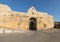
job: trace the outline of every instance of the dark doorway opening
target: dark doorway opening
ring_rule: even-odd
[[[29,24],[29,30],[36,30],[37,29],[36,26],[36,19],[34,18],[32,18],[28,21],[30,21]]]

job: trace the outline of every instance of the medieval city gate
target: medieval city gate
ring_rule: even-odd
[[[49,15],[47,14],[49,13],[41,12],[37,11],[34,7],[29,8],[27,11],[28,12],[16,12],[11,10],[13,9],[10,9],[10,7],[8,5],[0,4],[1,9],[0,14],[1,14],[0,17],[1,15],[0,20],[0,28],[5,27],[7,27],[3,29],[6,29],[7,28],[8,30],[12,30],[10,29],[15,30],[15,29],[19,31],[22,30],[20,31],[31,30],[36,30],[47,29],[55,27],[54,26],[54,21],[53,16]],[[3,13],[6,12],[6,14]],[[5,17],[5,15],[6,15],[6,16]]]
[[[34,18],[30,18],[29,22],[30,20],[29,25],[29,30],[37,30],[37,26],[36,19]]]

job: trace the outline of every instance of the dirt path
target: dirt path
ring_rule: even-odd
[[[49,32],[37,31],[29,31],[31,32],[23,33],[14,33],[4,34],[0,34],[0,42],[60,42],[60,32]]]

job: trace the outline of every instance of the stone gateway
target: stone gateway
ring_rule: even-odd
[[[6,5],[0,4],[0,28],[4,28],[8,29],[19,30],[23,31],[27,30],[25,31],[30,30],[40,30],[52,28],[54,27],[54,23],[53,16],[49,15],[48,14],[44,12],[40,12],[38,11],[33,7],[30,8],[26,11],[28,12],[16,12],[11,10],[8,5]]]

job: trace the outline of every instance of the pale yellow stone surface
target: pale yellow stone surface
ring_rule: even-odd
[[[29,8],[27,12],[16,12],[11,10],[8,5],[6,5],[0,4],[0,27],[2,28],[15,29],[19,30],[17,29],[22,30],[29,30],[29,22],[30,22],[32,21],[28,19],[33,18],[37,21],[36,22],[37,30],[48,29],[49,28],[53,28],[54,26],[54,21],[53,16],[49,15],[48,14],[48,13],[41,12],[37,11],[36,10],[34,7],[31,7],[30,10]]]

